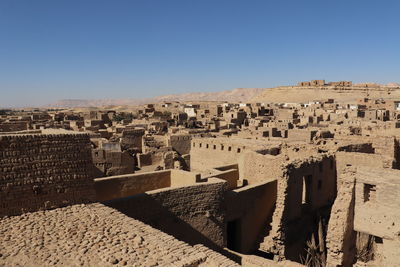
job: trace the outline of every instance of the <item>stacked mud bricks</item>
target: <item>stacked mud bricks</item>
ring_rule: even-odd
[[[10,135],[0,136],[0,217],[20,214],[33,211],[49,209],[74,204],[91,202],[95,200],[93,181],[91,175],[93,168],[89,135],[83,134],[30,134],[28,135]]]
[[[0,132],[8,132],[19,131],[28,130],[29,126],[29,123],[25,121],[17,121],[13,122],[4,122],[0,123]]]

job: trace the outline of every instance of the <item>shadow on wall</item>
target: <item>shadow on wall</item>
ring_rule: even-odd
[[[326,243],[327,226],[330,218],[331,206],[327,206],[316,211],[303,216],[297,220],[287,223],[284,232],[285,236],[287,237],[285,241],[285,257],[289,260],[297,262],[301,262],[302,260],[307,258],[307,249],[310,249],[307,245],[307,241],[314,239],[318,248],[323,250],[324,255],[327,254],[325,241]],[[322,226],[319,230],[319,225],[320,221]]]
[[[227,216],[227,247],[235,251],[243,253],[253,253],[257,251],[260,243],[269,232],[271,228],[272,217],[274,213],[277,194],[277,182],[275,181],[268,182],[249,186],[230,191],[226,193]]]

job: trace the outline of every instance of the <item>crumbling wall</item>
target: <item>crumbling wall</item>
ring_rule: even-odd
[[[126,149],[132,149],[138,152],[142,152],[143,147],[143,143],[142,138],[146,130],[142,129],[126,129],[122,131],[121,145]]]
[[[172,151],[168,151],[163,153],[163,159],[161,167],[164,169],[174,169],[175,165],[175,158],[176,152]]]
[[[277,196],[276,200],[274,213],[272,218],[271,229],[260,244],[260,250],[274,255],[274,260],[281,260],[285,259],[284,250],[284,222],[282,218],[284,214],[285,206],[286,194],[287,196],[288,181],[287,172],[282,172],[282,176],[277,179]]]
[[[339,146],[337,150],[339,151],[348,152],[367,153],[375,153],[375,150],[371,143],[359,143],[357,144],[351,144],[340,146]]]
[[[190,134],[180,134],[178,135],[171,135],[170,138],[170,144],[169,144],[173,149],[173,150],[177,152],[181,155],[189,154],[190,153],[191,145],[191,141],[192,139]]]
[[[400,246],[400,240],[398,236],[400,229],[399,225],[400,217],[396,212],[400,204],[400,199],[397,193],[400,189],[400,184],[398,181],[399,171],[397,170],[369,167],[359,165],[356,167],[346,168],[340,178],[339,194],[332,211],[327,238],[328,256],[327,262],[329,266],[351,266],[357,260],[357,266],[366,266],[372,261],[371,266],[375,264],[382,266],[397,266],[400,259],[398,253]],[[369,249],[373,256],[369,259],[356,250],[363,250],[363,245],[356,242],[356,233],[366,236],[372,237],[372,243]],[[360,258],[356,257],[361,254]]]
[[[153,166],[155,170],[156,168],[160,167],[163,169],[173,169],[174,167],[174,153],[177,153],[172,151],[170,147],[166,147],[164,148],[153,151],[148,152],[146,153],[138,154],[138,167],[141,168],[148,166]]]
[[[358,167],[356,177],[355,210],[354,226],[355,230],[361,232],[380,237],[384,239],[391,239],[398,238],[398,233],[400,233],[400,216],[397,209],[400,207],[400,197],[398,193],[400,190],[400,183],[399,179],[400,171],[387,169],[373,169],[365,167]]]
[[[91,202],[95,200],[95,194],[91,174],[94,167],[92,162],[90,140],[88,135],[84,134],[31,134],[29,135],[14,135],[0,136],[0,216],[21,214],[27,212],[53,208],[74,204]]]
[[[92,149],[92,156],[93,162],[97,169],[95,177],[112,176],[116,175],[120,175],[134,173],[135,158],[130,155],[127,151],[109,151],[102,149]]]
[[[226,182],[218,179],[208,179],[210,181],[189,186],[160,189],[129,197],[105,202],[105,204],[116,209],[129,216],[135,218],[191,244],[202,243],[211,247],[223,247],[226,245],[225,226],[225,217],[224,196],[226,189]]]
[[[277,197],[276,206],[273,217],[272,228],[269,234],[260,245],[261,250],[274,254],[276,260],[290,259],[298,262],[300,255],[304,253],[305,244],[317,227],[319,219],[328,220],[329,218],[330,208],[336,196],[336,171],[334,157],[330,155],[319,154],[319,155],[310,156],[300,159],[296,159],[286,163],[281,174],[277,180]]]
[[[373,168],[361,166],[351,168],[347,173],[351,179],[343,186],[339,188],[340,196],[337,201],[344,199],[346,203],[341,203],[335,204],[338,214],[332,212],[332,217],[330,223],[328,240],[328,266],[349,266],[357,260],[355,266],[397,266],[400,259],[398,252],[400,248],[400,240],[399,236],[400,228],[400,217],[397,211],[400,204],[400,199],[398,195],[400,188],[400,184],[398,180],[399,170]],[[350,185],[351,181],[355,181],[355,185]],[[364,241],[358,237],[366,237]],[[351,203],[349,200],[352,193],[352,198]],[[359,236],[355,238],[355,231]]]
[[[356,235],[354,228],[354,215],[355,193],[355,181],[354,172],[350,170],[344,170],[338,174],[338,195],[332,208],[328,228],[326,241],[327,249],[327,266],[332,267],[340,266],[347,267],[352,266],[356,251],[355,241]]]
[[[287,169],[289,173],[288,195],[286,200],[287,204],[286,208],[287,210],[286,219],[294,219],[302,215],[302,205],[305,204],[308,210],[316,210],[322,207],[333,203],[336,196],[336,173],[335,158],[331,156],[320,155],[315,157],[310,157],[306,159],[292,162],[287,165]]]
[[[127,151],[120,152],[106,151],[107,163],[111,164],[111,168],[107,169],[106,174],[108,176],[117,175],[121,175],[125,174],[134,173],[135,162],[135,158],[130,155]]]

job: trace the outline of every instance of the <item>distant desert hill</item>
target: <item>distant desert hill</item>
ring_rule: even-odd
[[[200,92],[177,94],[166,95],[148,98],[103,99],[73,99],[61,100],[48,106],[51,107],[64,108],[97,107],[134,106],[149,103],[156,103],[174,101],[217,101],[240,102],[256,102],[265,103],[276,102],[280,103],[287,102],[300,102],[302,103],[317,100],[322,100],[330,98],[343,102],[353,102],[364,97],[392,99],[400,99],[400,83],[390,83],[386,85],[381,85],[374,83],[360,83],[350,87],[326,86],[315,87],[285,86],[270,88],[238,88],[231,90],[216,92]]]
[[[400,87],[400,83],[389,83],[385,86],[390,87]]]
[[[47,106],[51,107],[64,108],[68,108],[89,107],[98,107],[126,105],[138,105],[146,103],[146,99],[64,99],[48,105]]]
[[[93,107],[116,106],[129,106],[140,105],[148,103],[156,103],[172,101],[218,101],[241,102],[246,102],[263,92],[266,88],[237,88],[237,89],[215,92],[201,92],[178,94],[165,95],[152,98],[140,98],[132,99],[134,98],[118,99],[66,99],[58,101],[47,106],[54,107],[72,108],[83,107]]]
[[[219,92],[203,92],[189,93],[168,95],[160,96],[155,98],[156,102],[173,101],[217,101],[240,102],[245,102],[255,97],[261,93],[266,89],[264,88],[235,88],[237,89],[223,91]]]
[[[341,102],[353,102],[364,97],[394,99],[400,99],[400,87],[393,83],[384,86],[370,83],[372,84],[357,84],[351,87],[324,86],[314,87],[286,86],[266,89],[258,95],[250,100],[250,102],[259,102],[263,103],[276,102],[281,103],[285,102],[302,103],[317,100],[323,100],[331,98]]]

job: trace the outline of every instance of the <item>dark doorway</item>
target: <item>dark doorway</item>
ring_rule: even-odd
[[[303,181],[302,198],[302,204],[309,205],[311,202],[311,195],[312,179],[312,175],[308,175],[303,177]]]
[[[238,218],[237,220],[229,221],[227,224],[227,245],[228,249],[234,250],[239,252],[240,248],[240,241],[241,243],[240,236],[240,221]]]

